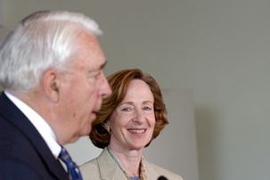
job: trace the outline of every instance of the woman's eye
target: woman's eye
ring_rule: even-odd
[[[145,106],[147,107],[143,107],[143,111],[147,113],[149,113],[153,112],[153,107],[149,106]]]
[[[122,111],[129,112],[133,111],[133,108],[129,107],[126,107],[122,109]]]
[[[122,107],[121,106],[120,111],[125,114],[129,114],[134,112],[134,107],[127,106],[129,107]]]
[[[152,107],[145,107],[145,109],[151,111],[152,109]]]

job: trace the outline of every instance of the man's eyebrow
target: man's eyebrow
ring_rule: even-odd
[[[100,69],[104,69],[108,62],[109,61],[105,61],[101,66]]]
[[[100,64],[102,65],[98,68],[94,70],[89,70],[88,73],[93,74],[91,73],[97,72],[101,70],[103,70],[107,63],[107,61],[106,61],[102,64]]]

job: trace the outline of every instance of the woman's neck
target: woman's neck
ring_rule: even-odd
[[[139,176],[140,166],[141,161],[142,157],[142,150],[124,150],[122,149],[120,150],[111,146],[108,147],[111,152],[116,157],[123,169],[128,175],[129,176]]]

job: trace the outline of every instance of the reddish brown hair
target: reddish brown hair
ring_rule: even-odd
[[[112,90],[112,94],[103,101],[101,109],[98,114],[96,120],[92,124],[92,130],[89,136],[94,145],[100,148],[103,148],[109,145],[110,141],[110,133],[104,128],[104,124],[110,117],[118,105],[121,103],[125,96],[127,91],[127,88],[131,80],[138,79],[142,80],[149,86],[154,98],[154,111],[156,122],[152,138],[150,142],[146,146],[150,144],[152,140],[158,136],[163,128],[169,123],[167,117],[167,113],[160,88],[158,84],[154,78],[150,74],[144,73],[139,69],[126,69],[117,72],[109,76],[108,77],[108,81],[110,85]]]

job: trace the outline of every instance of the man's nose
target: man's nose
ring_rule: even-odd
[[[112,92],[111,88],[103,72],[102,73],[102,78],[101,82],[102,80],[101,87],[102,85],[101,90],[101,94],[102,98],[105,98],[109,96]]]

